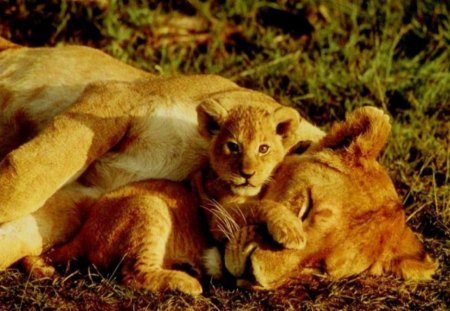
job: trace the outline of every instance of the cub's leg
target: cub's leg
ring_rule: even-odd
[[[140,242],[135,244],[137,248],[136,257],[125,261],[122,271],[124,283],[128,285],[153,291],[177,290],[192,295],[197,295],[202,293],[202,287],[199,281],[185,272],[174,270],[170,266],[166,266],[164,262],[171,262],[176,261],[176,258],[166,258],[166,249],[176,247],[172,245],[167,245],[172,231],[178,229],[173,227],[173,219],[169,207],[164,200],[154,196],[148,196],[137,201],[133,199],[131,203],[132,206],[138,204],[135,208],[141,208],[145,203],[145,223],[141,224],[145,227],[145,234],[137,234],[132,239]],[[177,212],[176,208],[173,212]]]
[[[26,256],[37,256],[55,245],[66,241],[79,229],[83,212],[82,209],[91,205],[95,200],[98,195],[95,191],[85,188],[77,184],[72,184],[63,188],[50,198],[41,209],[32,214],[4,224],[0,224],[0,270],[5,269],[20,259]]]
[[[101,269],[111,269],[120,261],[123,265],[122,269],[123,281],[127,285],[152,291],[177,290],[189,294],[195,295],[202,292],[202,288],[198,280],[184,272],[172,270],[164,265],[166,259],[166,250],[172,246],[167,245],[173,230],[173,225],[171,212],[165,201],[156,195],[146,194],[145,185],[141,183],[119,189],[109,193],[100,199],[97,204],[92,207],[89,216],[78,235],[69,243],[48,254],[50,261],[57,263],[63,263],[75,257],[84,257]],[[168,258],[172,261],[177,258]]]
[[[179,291],[191,295],[198,295],[202,293],[202,287],[199,281],[185,272],[176,270],[164,269],[157,265],[150,265],[146,262],[141,264],[140,268],[136,267],[136,263],[130,270],[130,267],[124,267],[123,271],[124,279],[124,284],[137,288],[141,288],[152,292],[169,290],[174,291]]]

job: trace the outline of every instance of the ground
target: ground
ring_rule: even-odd
[[[32,46],[70,44],[78,43],[97,47],[126,62],[152,72],[162,74],[191,73],[215,73],[229,78],[243,85],[268,93],[283,103],[296,107],[307,118],[325,128],[331,121],[342,118],[346,112],[363,105],[379,106],[393,117],[393,133],[381,160],[388,169],[404,202],[409,224],[418,234],[428,250],[441,263],[434,281],[425,283],[407,282],[390,277],[375,278],[363,275],[334,282],[323,276],[294,280],[277,291],[259,292],[231,289],[221,284],[206,283],[207,292],[197,299],[176,293],[154,295],[128,289],[118,284],[114,275],[102,276],[92,267],[82,267],[78,270],[62,271],[62,278],[32,280],[17,267],[0,273],[0,310],[24,309],[99,310],[173,309],[186,310],[448,310],[450,302],[450,66],[450,4],[446,1],[417,0],[387,1],[236,1],[232,0],[110,1],[10,1],[0,2],[0,35],[19,43]]]

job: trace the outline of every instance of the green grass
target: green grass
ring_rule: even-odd
[[[364,104],[381,107],[390,113],[393,119],[393,130],[389,144],[381,160],[388,169],[405,204],[409,225],[420,235],[426,247],[441,263],[434,281],[427,283],[406,282],[389,277],[377,278],[361,276],[334,282],[318,277],[294,281],[277,291],[265,292],[251,292],[226,288],[219,284],[210,285],[204,296],[196,299],[178,294],[151,294],[133,291],[117,284],[114,278],[102,277],[84,270],[55,280],[29,280],[25,274],[15,269],[0,273],[0,309],[87,309],[91,310],[176,309],[240,310],[285,309],[329,310],[333,309],[372,310],[444,310],[449,308],[450,294],[450,115],[450,5],[445,1],[279,1],[242,1],[232,0],[200,1],[196,0],[150,1],[114,1],[106,11],[96,7],[58,1],[18,1],[0,2],[0,35],[22,44],[35,46],[79,43],[97,47],[123,61],[158,74],[199,73],[215,73],[229,78],[242,85],[268,93],[283,103],[294,106],[307,118],[326,128],[331,121],[342,118],[346,112]]]

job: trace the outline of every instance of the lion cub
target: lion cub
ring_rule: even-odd
[[[365,272],[376,275],[390,273],[406,279],[429,280],[436,270],[437,265],[426,252],[422,244],[406,223],[404,209],[390,177],[377,160],[379,154],[385,145],[391,129],[388,116],[378,109],[371,107],[363,107],[348,115],[345,121],[333,124],[328,134],[319,142],[313,144],[304,154],[287,156],[273,175],[273,179],[264,193],[262,203],[266,200],[273,200],[284,204],[302,219],[307,241],[304,250],[292,250],[275,248],[259,237],[252,226],[248,226],[241,230],[225,249],[225,266],[235,277],[240,277],[245,269],[245,263],[250,264],[253,275],[259,285],[265,288],[274,288],[286,282],[289,278],[305,272],[309,268],[321,268],[333,278],[341,278]]]
[[[202,290],[199,280],[204,270],[201,262],[204,250],[212,244],[207,224],[203,219],[203,211],[195,192],[187,184],[164,181],[150,180],[131,184],[106,194],[92,207],[80,232],[71,242],[51,252],[47,255],[52,263],[63,263],[75,257],[84,257],[101,269],[110,269],[120,263],[124,283],[149,290],[178,290],[191,295],[201,294]],[[270,178],[271,174],[298,137],[297,131],[299,119],[297,112],[291,108],[281,107],[271,111],[255,106],[242,104],[227,110],[219,101],[207,101],[198,107],[199,132],[210,140],[209,164],[207,168],[208,177],[196,184],[209,190],[217,189],[216,184],[221,186],[220,195],[213,198],[226,203],[257,196],[263,186]],[[247,223],[267,223],[270,232],[278,242],[292,248],[303,248],[304,242],[301,221],[286,208],[266,210],[247,218]],[[188,267],[193,275],[177,270],[181,267]],[[37,262],[30,259],[24,263],[30,265]],[[309,133],[302,133],[307,139]]]

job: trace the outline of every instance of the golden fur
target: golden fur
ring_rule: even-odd
[[[202,217],[200,206],[193,195],[190,187],[179,182],[153,180],[134,183],[120,188],[105,195],[93,206],[81,230],[72,241],[49,253],[48,256],[53,263],[64,263],[73,258],[84,258],[102,270],[111,271],[120,267],[123,284],[152,291],[177,290],[188,294],[197,295],[203,291],[199,279],[203,273],[202,262],[202,255],[209,242],[207,228]],[[35,266],[36,272],[41,273],[42,266]]]
[[[167,181],[144,181],[129,185],[106,194],[92,207],[81,230],[71,242],[52,252],[48,255],[54,263],[66,262],[74,257],[84,257],[101,269],[110,269],[121,263],[124,283],[150,290],[179,290],[192,295],[201,293],[202,289],[198,280],[184,272],[174,270],[174,266],[186,267],[195,272],[198,279],[202,274],[201,259],[208,242],[208,228],[193,190],[183,184]],[[220,203],[225,196],[227,201],[246,198],[247,193],[254,195],[268,180],[273,170],[281,161],[292,145],[299,119],[296,111],[283,106],[271,113],[258,107],[245,106],[237,106],[228,110],[217,101],[208,101],[198,106],[199,131],[210,140],[209,163],[214,163],[217,171],[208,165],[208,175],[201,183],[206,182],[206,190],[219,190],[216,186],[220,185],[220,195],[209,199],[217,199]],[[240,214],[248,224],[268,224],[277,240],[288,247],[304,247],[301,228],[301,221],[287,209],[273,208],[257,213],[259,209],[255,207],[251,215]],[[39,260],[28,258],[24,261],[25,266],[39,275],[52,274],[52,270]],[[238,178],[244,163],[247,169],[252,169],[255,174],[243,180],[249,184],[240,186],[239,191],[234,190],[236,179],[240,183],[245,183]],[[230,139],[240,145],[240,151],[231,153],[228,147]],[[266,145],[262,153],[260,145]]]
[[[276,248],[265,240],[256,230],[256,226],[249,226],[242,229],[227,246],[225,253],[225,267],[237,277],[241,277],[245,269],[245,263],[249,260],[252,272],[258,284],[264,288],[274,288],[286,282],[289,278],[308,271],[308,268],[321,268],[332,277],[339,278],[346,277],[366,271],[375,275],[390,273],[406,279],[428,280],[436,270],[437,266],[425,251],[421,243],[406,224],[404,209],[392,182],[385,170],[376,160],[390,133],[389,118],[381,110],[367,106],[350,114],[344,122],[334,124],[328,134],[318,143],[312,145],[305,154],[288,156],[275,173],[260,203],[264,205],[266,200],[280,202],[297,214],[303,221],[303,227],[307,241],[304,250],[292,250]]]
[[[0,253],[0,269],[4,269],[22,257],[29,255],[38,255],[56,244],[64,242],[78,230],[83,213],[105,193],[130,183],[148,179],[164,178],[172,180],[183,180],[203,163],[207,153],[208,141],[197,132],[197,106],[211,102],[219,103],[226,111],[236,106],[254,107],[270,114],[280,109],[281,105],[266,95],[240,87],[228,80],[217,76],[207,75],[168,77],[158,77],[126,65],[97,50],[78,46],[51,48],[32,48],[18,47],[3,39],[0,43],[0,104],[2,111],[0,122],[0,155],[3,159],[0,164],[0,249],[7,250]],[[303,119],[299,119],[295,139],[316,139],[322,136],[322,132]]]
[[[267,224],[270,232],[276,241],[289,248],[302,248],[305,243],[300,220],[293,213],[279,204],[266,204],[260,208],[257,198],[263,186],[270,182],[271,176],[274,170],[281,162],[286,154],[294,144],[296,138],[295,131],[298,126],[298,117],[296,111],[282,106],[271,114],[257,107],[239,106],[229,112],[215,104],[209,103],[198,107],[200,133],[210,140],[208,165],[194,176],[194,182],[202,204],[206,212],[209,228],[215,240],[220,241],[227,237],[227,225],[232,224],[238,225],[251,224]]]

